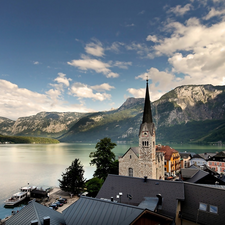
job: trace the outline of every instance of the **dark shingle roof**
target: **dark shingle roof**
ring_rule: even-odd
[[[196,174],[192,177],[190,179],[186,180],[188,182],[195,183],[208,175],[210,173],[200,170],[198,170]]]
[[[43,224],[43,218],[49,216],[50,218],[50,224],[53,225],[65,224],[65,222],[62,214],[58,212],[40,204],[34,201],[33,201],[30,203],[21,210],[16,214],[6,221],[6,225],[30,225],[32,220],[37,220],[39,221],[39,225]]]
[[[144,210],[144,209],[128,205],[126,205],[109,201],[92,198],[81,196],[81,198],[69,207],[63,211],[63,214],[67,225],[84,225],[82,224],[89,225],[95,224],[102,225],[119,224],[124,225],[129,224],[139,216]]]
[[[186,179],[187,178],[191,178],[200,170],[198,169],[186,168],[182,168],[184,169],[181,169],[181,173],[182,177]]]
[[[216,224],[224,224],[225,218],[225,206],[224,202],[225,196],[225,190],[223,189],[213,187],[212,188],[207,185],[203,185],[184,182],[185,196],[185,201],[181,202],[182,216],[182,218],[192,221],[199,224],[215,225]],[[210,213],[209,210],[209,205],[216,206],[218,207],[218,214]],[[203,211],[199,210],[199,203],[203,203],[207,204],[207,211]]]
[[[144,182],[144,179],[135,177],[131,177],[115,175],[108,175],[108,176],[97,196],[97,198],[102,198],[109,199],[113,196],[115,200],[119,192],[123,193],[121,200],[122,204],[123,203],[134,205],[139,205],[144,199],[144,197],[156,197],[157,194],[161,194],[163,199],[162,207],[159,211],[159,213],[170,216],[175,216],[177,202],[177,198],[178,199],[184,200],[185,196],[184,195],[184,189],[183,182],[175,182],[171,181],[159,180],[147,179],[147,182]],[[127,194],[130,194],[132,197],[132,199],[127,199]]]

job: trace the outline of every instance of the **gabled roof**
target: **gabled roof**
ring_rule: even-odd
[[[207,160],[216,155],[216,153],[200,153],[199,156],[200,156],[204,159]]]
[[[186,168],[182,168],[181,170],[181,174],[183,178],[187,179],[188,178],[192,178],[199,170],[198,169]]]
[[[127,154],[129,150],[132,150],[138,158],[139,156],[139,147],[130,147],[124,154],[122,157],[122,158]]]
[[[208,175],[209,173],[202,170],[198,170],[196,174],[192,177],[190,179],[186,180],[187,182],[196,183],[197,182]]]
[[[58,212],[40,204],[34,201],[30,201],[32,202],[30,203],[22,209],[16,214],[7,220],[5,224],[8,225],[30,225],[32,220],[37,220],[40,222],[37,224],[42,225],[43,223],[43,218],[49,216],[50,218],[50,224],[53,225],[65,224],[65,222],[62,214]]]
[[[222,151],[220,152],[213,156],[216,158],[225,158],[225,153]]]
[[[84,225],[82,224],[89,225],[95,224],[102,225],[111,225],[117,224],[126,225],[130,224],[141,214],[145,211],[145,209],[129,205],[127,205],[110,201],[93,198],[81,196],[81,198],[66,209],[62,212],[66,221],[66,225]]]
[[[178,151],[174,149],[169,146],[165,145],[167,146],[163,145],[159,145],[161,146],[156,146],[156,150],[164,153],[165,160],[170,160],[172,156],[173,153],[178,153]]]
[[[96,198],[101,198],[110,199],[112,196],[115,200],[120,191],[123,193],[121,198],[121,202],[127,204],[135,205],[139,205],[143,201],[145,197],[156,197],[157,194],[161,194],[163,199],[162,205],[162,209],[159,210],[159,213],[169,216],[175,216],[177,203],[177,199],[184,200],[185,196],[184,195],[184,189],[183,182],[176,182],[164,180],[147,179],[147,182],[144,182],[144,178],[130,177],[126,176],[112,175],[108,175],[108,176],[98,194]],[[127,196],[128,194],[132,196],[132,199],[129,199]]]

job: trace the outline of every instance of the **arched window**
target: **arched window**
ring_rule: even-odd
[[[143,142],[142,140],[142,146],[146,145],[145,144],[144,140]]]
[[[147,145],[148,147],[149,143],[147,140]]]
[[[130,177],[133,177],[133,168],[129,168],[128,171]]]
[[[130,155],[130,160],[132,157],[132,155]]]

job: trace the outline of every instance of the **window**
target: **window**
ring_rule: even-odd
[[[209,206],[209,210],[212,214],[213,213],[217,214],[218,212],[218,207],[216,206],[211,205]]]
[[[133,168],[129,168],[128,171],[130,177],[133,177]]]
[[[207,204],[203,203],[199,203],[199,210],[206,211],[207,211]]]
[[[132,157],[132,155],[130,155],[130,160]]]
[[[165,165],[168,163],[165,161],[164,164]]]

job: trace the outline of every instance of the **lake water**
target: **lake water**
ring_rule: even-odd
[[[11,214],[12,209],[8,209],[4,208],[4,201],[13,194],[19,191],[19,187],[26,186],[28,182],[30,185],[39,186],[58,186],[58,179],[61,179],[62,172],[65,172],[65,169],[70,166],[72,161],[76,158],[80,159],[81,163],[84,167],[85,173],[84,175],[86,179],[92,178],[95,168],[95,167],[89,165],[90,161],[89,155],[91,151],[95,151],[95,144],[75,143],[62,143],[58,144],[12,144],[0,145],[0,218],[4,218]],[[209,146],[187,145],[177,145],[169,144],[172,147],[180,152],[188,151],[197,153],[210,152],[225,151],[225,146]],[[123,155],[131,145],[117,145],[113,150],[117,157]],[[21,210],[20,206],[12,210]]]

